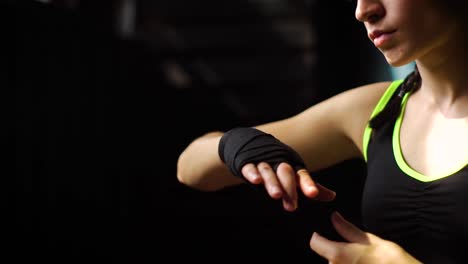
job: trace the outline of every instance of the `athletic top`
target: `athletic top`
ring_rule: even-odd
[[[468,263],[468,160],[464,167],[453,169],[442,175],[428,177],[412,169],[405,161],[400,148],[399,134],[404,111],[410,93],[406,93],[402,101],[402,110],[396,122],[390,122],[377,130],[373,130],[368,126],[365,131],[363,141],[364,156],[367,163],[367,174],[363,192],[362,207],[362,222],[367,231],[375,234],[383,238],[397,243],[412,255],[424,263]],[[392,82],[374,109],[371,118],[382,110],[397,90],[402,80]]]

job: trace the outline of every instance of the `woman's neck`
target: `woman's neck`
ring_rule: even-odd
[[[458,37],[462,35],[454,33],[453,35],[458,36],[457,40],[453,38],[431,51],[431,53],[417,60],[418,69],[421,76],[422,82],[420,93],[429,103],[434,103],[442,112],[452,113],[451,115],[468,115],[468,53],[466,50],[467,41]]]

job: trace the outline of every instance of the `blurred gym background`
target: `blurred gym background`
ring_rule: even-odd
[[[298,212],[285,213],[279,204],[247,186],[240,186],[213,193],[204,193],[184,187],[176,181],[176,163],[178,155],[191,140],[211,130],[225,130],[238,125],[247,126],[287,117],[340,92],[367,83],[404,77],[409,67],[390,68],[368,40],[363,26],[355,20],[353,7],[347,0],[170,0],[12,0],[3,0],[0,10],[3,21],[1,82],[5,93],[2,99],[3,112],[2,147],[6,153],[2,203],[8,211],[7,218],[12,220],[4,237],[7,247],[3,249],[17,260],[30,259],[64,263],[102,260],[108,263],[158,263],[188,261],[209,263],[233,261],[292,261],[296,263],[325,263],[307,246],[313,231],[317,230],[334,237],[328,220],[329,206],[301,199]],[[365,173],[363,162],[351,160],[315,174],[316,179],[337,191],[338,197],[332,205],[359,225],[360,190]]]

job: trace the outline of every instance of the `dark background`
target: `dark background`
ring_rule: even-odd
[[[336,208],[358,225],[360,191],[365,174],[363,161],[351,160],[314,174],[317,180],[338,192],[337,200],[329,205],[301,199],[299,211],[292,213],[283,212],[280,204],[244,185],[213,193],[204,193],[182,186],[176,179],[177,156],[191,140],[210,130],[225,130],[238,125],[251,125],[287,117],[346,89],[378,80],[389,80],[390,76],[381,57],[368,41],[363,26],[355,20],[353,7],[346,1],[314,0],[159,1],[124,1],[26,1],[2,1],[0,10],[3,28],[0,84],[2,88],[2,147],[6,153],[2,199],[7,219],[4,251],[17,260],[30,259],[64,263],[98,261],[131,263],[261,261],[293,261],[297,263],[326,263],[310,250],[308,243],[313,231],[317,230],[338,239],[329,226],[329,208]]]

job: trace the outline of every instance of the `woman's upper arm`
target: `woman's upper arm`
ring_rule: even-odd
[[[258,126],[258,128],[273,135],[283,142],[294,148],[303,158],[306,163],[309,170],[318,170],[348,159],[362,157],[362,139],[365,128],[373,110],[378,101],[390,83],[388,82],[380,82],[355,88],[341,93],[319,103],[290,118]]]

